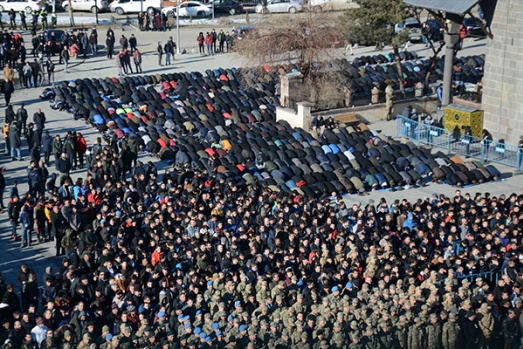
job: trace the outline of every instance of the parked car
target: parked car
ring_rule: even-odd
[[[89,11],[96,14],[96,9],[98,9],[98,12],[102,12],[108,10],[109,4],[107,0],[71,0],[71,6],[73,11]],[[62,4],[63,9],[68,13],[68,2],[64,1]]]
[[[303,11],[303,6],[299,1],[291,0],[269,0],[266,7],[268,13],[294,13]],[[262,4],[257,4],[255,10],[256,13],[262,13]]]
[[[119,15],[122,15],[126,13],[138,13],[142,11],[142,8],[149,13],[152,13],[162,8],[162,0],[118,0],[110,3],[109,8],[111,12],[115,12]]]
[[[38,0],[12,0],[8,1],[4,0],[0,0],[0,12],[7,12],[13,9],[17,13],[25,10],[26,14],[30,14],[34,10],[39,12],[42,8],[43,3]]]
[[[206,17],[212,15],[212,11],[211,7],[200,2],[194,1],[186,1],[177,6],[167,7],[162,9],[162,13],[165,13],[167,17],[171,18],[176,16],[176,11],[178,7],[179,9],[179,17]]]
[[[395,25],[395,33],[398,34],[402,32],[404,30],[408,30],[408,40],[412,42],[417,42],[422,40],[422,27],[420,23],[417,19],[413,18],[407,18],[403,24],[399,23]]]
[[[345,10],[350,8],[354,6],[353,0],[309,0],[309,8],[314,12],[336,11]]]
[[[250,33],[254,32],[255,28],[253,25],[241,25],[237,27],[235,31],[233,31],[233,36],[237,37],[237,38],[241,39]]]
[[[485,33],[474,19],[470,17],[465,17],[462,23],[465,26],[466,32],[467,37],[483,37],[487,35]],[[481,20],[479,19],[483,26],[485,26],[485,23]]]
[[[243,11],[243,4],[237,1],[233,0],[214,0],[214,12],[217,13],[227,13],[231,15],[234,15],[238,13],[242,13]]]

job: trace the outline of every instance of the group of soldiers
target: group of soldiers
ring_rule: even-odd
[[[39,19],[40,21],[42,30],[46,30],[49,29],[48,18],[48,14],[47,9],[43,8],[40,10],[33,10],[31,13],[32,20],[31,25],[31,29],[32,35],[35,35],[39,29],[38,27]],[[17,14],[12,8],[8,13],[10,22],[9,27],[10,30],[17,30],[17,21],[16,23]],[[25,11],[21,9],[18,13],[20,19],[20,23],[19,28],[24,30],[28,30],[27,21],[27,15]],[[51,28],[56,28],[57,22],[57,16],[55,12],[51,12]],[[3,32],[4,29],[4,24],[0,19],[0,27]]]

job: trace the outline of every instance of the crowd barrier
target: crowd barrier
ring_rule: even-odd
[[[483,163],[492,162],[498,163],[515,168],[517,173],[521,172],[523,164],[523,148],[518,147],[518,145],[508,144],[502,140],[498,141],[491,141],[469,135],[465,135],[457,130],[453,131],[431,125],[398,115],[396,119],[397,125],[397,137],[404,137],[416,142],[446,149],[449,154],[455,154],[477,158]]]

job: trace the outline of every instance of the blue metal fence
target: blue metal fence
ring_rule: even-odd
[[[491,162],[495,162],[516,168],[516,172],[521,172],[523,164],[523,149],[515,145],[497,141],[482,140],[481,138],[462,134],[461,133],[430,125],[398,115],[397,118],[397,137],[402,137],[407,138],[416,142],[446,149],[449,154],[451,153],[478,158],[482,163]]]

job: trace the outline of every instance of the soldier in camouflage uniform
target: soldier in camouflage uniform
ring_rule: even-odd
[[[443,349],[457,349],[461,348],[461,329],[457,321],[457,317],[454,313],[450,313],[448,317],[448,321],[443,325],[442,332],[442,343]]]
[[[486,303],[483,303],[479,310],[478,319],[478,323],[481,330],[483,334],[483,339],[482,337],[483,342],[482,349],[490,349],[491,336],[494,329],[494,318],[490,310],[490,306]]]
[[[408,348],[411,349],[422,349],[426,348],[425,339],[425,335],[424,331],[422,327],[421,319],[417,316],[414,320],[414,326],[411,326],[408,333]]]
[[[441,349],[441,326],[435,313],[430,314],[430,322],[427,326],[426,331],[428,349]]]

